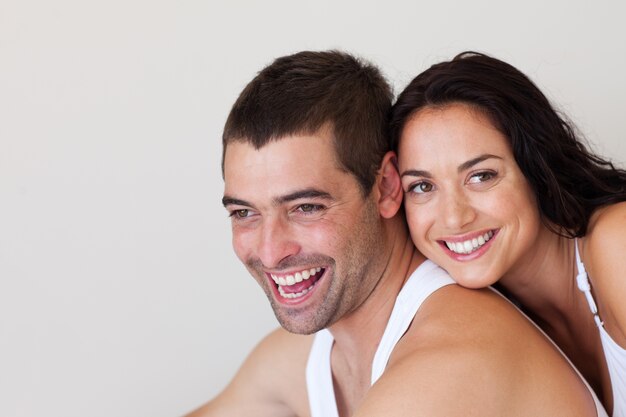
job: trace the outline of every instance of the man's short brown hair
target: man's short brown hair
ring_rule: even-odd
[[[260,72],[244,89],[233,106],[226,122],[223,134],[223,156],[229,142],[240,141],[251,143],[257,150],[273,140],[278,140],[286,136],[314,134],[324,127],[329,126],[332,132],[339,163],[358,180],[364,195],[368,195],[374,183],[377,171],[384,155],[390,149],[387,131],[387,125],[392,99],[391,88],[379,70],[374,66],[347,53],[333,50],[317,52],[306,51],[278,58]]]

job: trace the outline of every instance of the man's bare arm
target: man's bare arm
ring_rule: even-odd
[[[308,415],[308,404],[306,392],[305,367],[312,340],[310,336],[293,335],[281,329],[277,329],[261,341],[248,357],[231,382],[216,398],[189,414],[185,417],[247,417],[251,416],[268,417],[298,417]]]

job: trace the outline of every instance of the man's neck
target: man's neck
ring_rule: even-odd
[[[352,393],[344,393],[346,397],[355,397],[357,401],[368,387],[371,376],[371,366],[375,353],[383,334],[399,293],[404,284],[413,272],[426,258],[416,250],[410,238],[403,223],[394,221],[387,230],[388,254],[384,268],[376,285],[368,297],[356,310],[345,316],[329,328],[335,340],[332,353],[333,374],[337,385],[345,389],[347,384],[342,384],[340,380],[345,379],[350,381]],[[354,403],[350,399],[346,398],[348,403]]]

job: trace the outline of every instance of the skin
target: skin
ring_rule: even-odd
[[[274,331],[255,348],[224,392],[188,416],[310,416],[304,372],[313,337],[306,334],[327,327],[335,339],[331,355],[335,395],[340,416],[448,416],[452,415],[509,416],[596,416],[591,396],[571,367],[538,330],[505,300],[490,290],[473,291],[451,284],[433,293],[423,304],[410,327],[395,348],[383,375],[373,387],[369,385],[372,360],[402,285],[425,258],[414,248],[402,216],[398,214],[402,201],[402,190],[393,152],[384,156],[371,194],[364,198],[354,177],[338,167],[330,131],[323,130],[312,135],[284,137],[257,150],[245,142],[229,143],[225,157],[225,206],[232,216],[233,245],[236,253],[270,299],[272,307],[285,328]],[[270,275],[292,272],[314,266],[324,268],[324,275],[306,295],[293,301],[282,297]]]
[[[399,165],[405,197],[406,215],[413,240],[422,253],[446,269],[461,285],[471,288],[481,288],[493,284],[532,250],[532,246],[544,230],[532,191],[516,163],[505,137],[481,114],[461,105],[453,105],[443,109],[435,108],[421,111],[408,122],[399,149]],[[493,234],[484,249],[468,254],[458,254],[447,248],[443,242],[464,242],[488,233]]]
[[[237,255],[264,290],[281,325],[291,332],[308,334],[329,326],[361,305],[372,291],[384,267],[379,257],[373,256],[377,250],[376,240],[382,231],[380,227],[363,227],[378,217],[375,203],[370,200],[363,201],[360,190],[350,186],[353,179],[350,175],[335,168],[337,174],[328,182],[323,169],[310,169],[315,166],[326,167],[334,158],[333,148],[329,146],[321,147],[306,138],[280,141],[253,154],[246,143],[235,143],[227,148],[225,167],[226,186],[224,202],[231,215],[233,235],[233,247]],[[287,300],[278,294],[270,274],[284,276],[315,267],[323,268],[323,276],[301,300]],[[271,196],[266,190],[281,190]],[[251,172],[260,181],[251,181]],[[302,150],[294,155],[294,145]]]
[[[542,222],[535,196],[515,161],[507,140],[483,113],[464,104],[456,103],[446,106],[419,110],[407,123],[400,140],[398,164],[405,196],[405,210],[412,238],[419,250],[447,270],[459,284],[472,288],[481,288],[498,282],[529,311],[532,317],[564,351],[599,394],[608,410],[612,409],[612,396],[609,379],[598,331],[583,294],[576,287],[574,241],[554,234]],[[622,232],[626,227],[626,203],[620,203],[598,210],[593,214],[587,235],[579,241],[582,258],[592,283],[593,293],[606,329],[619,345],[626,346],[626,308],[620,295],[626,293],[626,284],[620,274],[626,266],[623,254],[626,249],[626,240]],[[449,249],[442,241],[463,241],[492,230],[494,236],[476,252],[458,255]]]

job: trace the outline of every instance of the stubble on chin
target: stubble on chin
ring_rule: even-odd
[[[265,293],[276,318],[280,325],[286,330],[292,333],[305,335],[314,333],[330,326],[339,306],[337,302],[327,301],[339,298],[336,293],[339,291],[332,286],[332,276],[335,269],[335,259],[324,255],[302,255],[286,259],[273,269],[277,271],[298,269],[303,266],[312,266],[317,265],[325,267],[327,275],[322,279],[331,281],[326,294],[316,307],[309,305],[305,308],[281,304],[276,298],[274,289],[269,286],[276,285],[266,277],[262,263],[259,259],[250,259],[245,262],[246,267]]]

